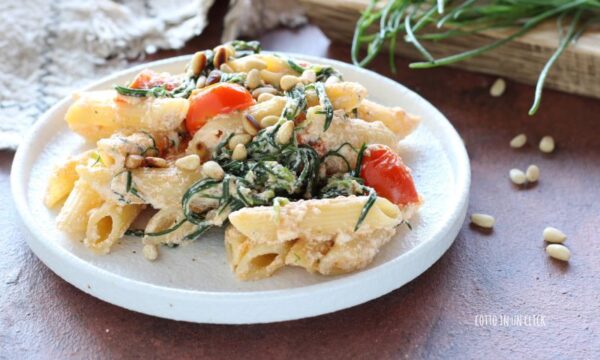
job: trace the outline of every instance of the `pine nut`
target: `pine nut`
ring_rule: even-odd
[[[224,46],[220,45],[214,49],[213,64],[215,69],[219,69],[221,65],[227,62],[228,54],[227,55],[227,50]]]
[[[514,184],[521,185],[525,183],[527,179],[525,173],[522,171],[518,169],[511,169],[509,173],[509,176],[511,180]]]
[[[340,81],[340,79],[336,76],[329,76],[325,82],[325,86],[331,85],[332,84],[339,83]]]
[[[531,165],[527,168],[526,173],[526,177],[529,182],[536,182],[539,180],[540,174],[540,170],[538,166],[534,165]]]
[[[210,85],[220,82],[221,78],[221,72],[218,70],[212,70],[209,74],[206,81],[205,85],[207,86]]]
[[[206,76],[199,76],[197,80],[196,81],[196,88],[198,89],[203,88],[206,84],[207,80]]]
[[[283,73],[279,73],[273,72],[266,70],[261,70],[260,73],[261,79],[267,83],[268,83],[274,86],[278,86],[280,85],[280,81],[283,76]]]
[[[316,73],[312,70],[305,70],[302,74],[300,78],[301,80],[304,84],[308,84],[316,82]]]
[[[246,134],[239,134],[232,136],[228,143],[228,148],[233,151],[238,144],[244,144],[244,145],[250,142],[252,138],[250,135]]]
[[[287,91],[291,89],[299,82],[300,82],[300,78],[297,77],[292,75],[286,75],[281,77],[280,82],[280,88],[285,91]]]
[[[570,251],[566,246],[559,244],[551,244],[546,247],[546,253],[551,257],[555,259],[563,261],[568,262],[571,256],[571,252]]]
[[[191,154],[178,159],[175,162],[175,166],[179,168],[184,170],[188,170],[192,171],[197,169],[200,165],[200,158],[199,156],[195,154]]]
[[[201,52],[196,52],[193,57],[191,63],[191,70],[194,76],[199,76],[204,69],[206,65],[207,60],[206,56],[204,52],[200,51]]]
[[[143,165],[142,164],[144,159],[142,156],[132,154],[127,156],[125,163],[125,167],[128,169],[134,169],[138,168]]]
[[[168,167],[167,161],[165,159],[157,157],[146,157],[144,160],[145,164],[149,167],[158,168],[164,168]]]
[[[242,124],[243,128],[249,135],[253,136],[257,135],[258,131],[260,128],[260,126],[256,120],[252,115],[247,114],[242,120]]]
[[[505,91],[506,87],[506,83],[504,79],[500,78],[498,78],[493,84],[490,89],[490,95],[494,97],[498,97],[502,96]]]
[[[227,63],[223,63],[219,68],[219,70],[223,73],[233,73],[234,71]]]
[[[158,255],[158,250],[156,245],[150,244],[148,244],[143,246],[143,254],[146,259],[150,261],[153,261],[157,259]]]
[[[260,123],[262,129],[263,128],[267,128],[267,127],[275,125],[279,120],[279,117],[274,115],[268,115],[263,118]]]
[[[555,147],[555,143],[553,137],[549,136],[544,136],[541,140],[539,144],[539,150],[545,153],[549,153],[553,152]]]
[[[476,225],[480,227],[489,229],[493,228],[495,224],[495,220],[493,216],[485,214],[477,213],[475,213],[471,215],[471,222]]]
[[[280,92],[278,90],[272,87],[268,86],[264,86],[262,87],[256,88],[256,89],[252,91],[252,95],[255,99],[256,98],[263,94],[267,93],[272,95],[276,95]]]
[[[247,74],[247,76],[245,82],[245,86],[250,89],[254,89],[261,85],[260,72],[260,71],[256,69],[251,69]]]
[[[206,176],[213,179],[217,180],[221,180],[223,179],[225,174],[224,171],[220,165],[216,162],[211,160],[206,162],[202,165],[202,173]]]
[[[294,122],[290,120],[284,122],[279,129],[276,135],[276,139],[277,143],[282,144],[280,145],[288,144],[290,141],[292,137],[294,128]]]
[[[247,150],[244,144],[237,144],[233,151],[232,156],[232,160],[241,161],[246,159],[247,157]]]
[[[261,103],[269,100],[273,98],[275,95],[271,93],[262,93],[258,96],[257,101],[259,103]]]
[[[527,142],[527,138],[525,134],[520,134],[516,136],[510,141],[510,147],[513,148],[519,148],[523,147],[526,143]]]
[[[543,231],[543,239],[548,242],[553,243],[563,243],[566,239],[566,235],[561,231],[555,228],[551,227],[546,227]]]

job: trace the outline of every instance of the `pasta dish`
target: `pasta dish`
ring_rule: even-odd
[[[422,203],[409,170],[398,155],[398,143],[418,126],[420,119],[398,107],[388,107],[367,99],[367,90],[359,83],[346,81],[334,67],[297,60],[281,54],[262,53],[257,42],[234,41],[212,49],[197,52],[180,74],[161,73],[144,69],[129,82],[107,90],[79,93],[65,115],[69,129],[97,145],[92,149],[71,157],[57,167],[50,178],[44,204],[50,208],[60,207],[57,219],[57,228],[83,241],[84,245],[100,255],[109,253],[114,244],[125,237],[142,239],[144,256],[149,260],[157,260],[160,246],[177,247],[198,240],[211,228],[223,227],[225,252],[234,275],[241,280],[265,279],[284,266],[299,266],[312,273],[332,275],[355,271],[368,265],[402,225],[410,226],[408,221]],[[141,212],[150,217],[145,226],[137,226]]]

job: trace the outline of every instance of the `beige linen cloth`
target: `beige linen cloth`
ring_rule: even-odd
[[[207,13],[214,2],[227,0],[99,0],[95,1],[75,0],[21,0],[0,2],[0,149],[15,149],[33,123],[50,107],[63,97],[75,90],[114,71],[127,67],[127,59],[143,59],[144,55],[163,49],[176,49],[182,47],[188,39],[201,34],[207,23]],[[224,39],[229,40],[241,35],[254,36],[264,30],[281,24],[294,26],[305,22],[302,10],[293,0],[232,0],[225,20]]]

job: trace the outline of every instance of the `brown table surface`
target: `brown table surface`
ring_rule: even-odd
[[[88,296],[55,275],[36,258],[24,242],[29,235],[19,219],[10,194],[9,177],[13,153],[0,151],[0,227],[3,233],[0,242],[0,358],[148,358],[152,357],[197,358],[390,358],[497,358],[510,356],[518,358],[592,358],[600,356],[600,240],[600,101],[546,90],[540,114],[533,119],[526,115],[533,91],[532,87],[509,82],[505,96],[492,99],[487,90],[495,78],[451,69],[416,71],[406,69],[407,61],[399,60],[399,74],[393,77],[384,58],[372,67],[418,92],[444,112],[465,140],[473,168],[469,213],[477,211],[493,214],[498,222],[492,233],[482,232],[465,223],[453,246],[436,264],[412,282],[386,296],[346,310],[309,319],[272,324],[241,326],[203,325],[171,321],[128,311]],[[316,27],[306,26],[296,31],[276,30],[260,38],[266,49],[296,52],[350,61],[347,45],[331,44]],[[545,226],[556,226],[568,234],[567,243],[573,254],[569,265],[547,258],[541,233]],[[540,183],[524,190],[511,185],[507,172],[514,167],[523,169],[534,162],[542,169]],[[162,52],[158,57],[187,53],[218,44],[221,21],[214,20],[206,32],[181,51]],[[545,156],[537,150],[538,139],[550,133],[557,140],[557,151]],[[521,131],[529,135],[529,144],[518,152],[509,148],[508,141]],[[211,11],[211,19],[222,19],[223,7]],[[486,315],[495,315],[496,323],[483,323]]]

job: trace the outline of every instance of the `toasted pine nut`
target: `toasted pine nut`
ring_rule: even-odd
[[[228,143],[228,148],[233,151],[238,144],[244,144],[244,145],[250,142],[252,138],[253,137],[247,134],[238,134],[231,137],[231,138]]]
[[[207,59],[205,53],[201,51],[195,53],[191,61],[191,70],[194,75],[195,76],[199,76],[204,69],[206,65]]]
[[[261,103],[268,100],[272,99],[275,95],[271,93],[262,93],[258,96],[257,101],[259,103]]]
[[[534,165],[531,165],[527,168],[526,173],[526,177],[529,182],[536,182],[539,180],[540,174],[540,170],[538,166]]]
[[[223,73],[233,73],[234,71],[227,63],[223,63],[219,68],[219,70]]]
[[[150,244],[146,244],[143,248],[143,254],[146,259],[150,261],[153,261],[157,259],[158,255],[158,250],[156,245]]]
[[[221,65],[227,62],[228,54],[227,55],[227,50],[224,46],[220,45],[221,46],[217,46],[214,50],[213,63],[215,69],[219,69]]]
[[[500,78],[498,78],[493,84],[490,89],[490,95],[494,97],[500,97],[505,91],[506,87],[506,83],[504,79]]]
[[[164,168],[168,167],[167,161],[165,159],[158,157],[146,157],[144,160],[145,164],[149,167],[158,168]]]
[[[542,152],[546,153],[550,153],[554,151],[555,145],[555,143],[553,137],[549,136],[544,136],[541,140],[539,144],[539,148]]]
[[[546,253],[551,257],[558,260],[565,261],[569,261],[571,254],[570,250],[565,246],[560,244],[551,244],[546,247]]]
[[[246,159],[247,157],[247,150],[244,144],[237,144],[233,151],[232,156],[232,160],[241,161]]]
[[[483,228],[487,228],[489,229],[493,228],[495,224],[495,220],[493,216],[485,214],[477,213],[475,213],[471,215],[471,222],[476,225]]]
[[[261,127],[262,128],[266,128],[270,126],[274,125],[279,121],[279,117],[274,115],[268,115],[263,118],[260,123]]]
[[[259,129],[260,131],[260,125],[252,115],[246,114],[242,120],[242,124],[243,128],[249,135],[253,136],[257,135],[258,131]]]
[[[292,137],[294,128],[294,122],[290,120],[289,120],[285,122],[284,122],[279,129],[276,135],[276,142],[283,145],[289,143]]]
[[[125,163],[125,167],[128,169],[133,169],[138,168],[143,165],[142,164],[144,159],[142,156],[132,154],[127,156]]]
[[[316,73],[312,70],[305,70],[302,74],[300,78],[301,80],[304,84],[308,84],[316,82]]]
[[[511,180],[514,184],[521,185],[525,183],[527,179],[525,173],[522,171],[518,169],[511,169],[509,173],[509,176]]]
[[[551,227],[546,227],[543,231],[543,239],[548,242],[555,243],[563,243],[566,239],[566,235],[561,231],[555,228]]]
[[[300,80],[301,79],[296,76],[290,75],[286,75],[281,77],[280,82],[280,87],[282,90],[287,91],[293,88]]]
[[[195,154],[191,154],[178,159],[175,162],[175,166],[179,168],[184,170],[188,170],[192,171],[197,169],[200,165],[200,158],[199,156]]]
[[[525,134],[520,134],[516,136],[510,141],[510,147],[513,148],[519,148],[523,147],[526,143],[527,142],[527,138]]]
[[[206,86],[211,85],[217,83],[221,80],[221,72],[218,70],[212,70],[209,74],[208,76],[205,84]]]
[[[250,89],[254,89],[261,85],[260,72],[260,71],[256,69],[251,69],[247,74],[247,76],[245,82],[245,86]]]
[[[255,98],[259,97],[261,95],[266,93],[274,95],[276,95],[280,92],[278,90],[272,87],[267,86],[263,86],[255,89],[252,92],[252,96]]]
[[[283,76],[283,73],[279,73],[273,72],[266,70],[262,69],[260,72],[261,79],[267,83],[268,83],[274,86],[278,86],[280,85],[280,81]]]
[[[225,174],[223,169],[222,168],[217,162],[211,160],[206,162],[202,165],[202,173],[206,176],[216,180],[221,180],[223,179]]]

